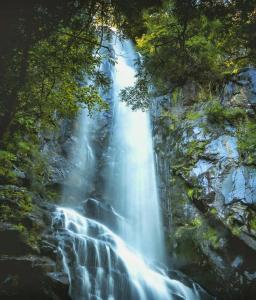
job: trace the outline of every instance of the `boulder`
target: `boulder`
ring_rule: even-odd
[[[93,198],[87,198],[82,204],[83,212],[85,216],[96,220],[99,220],[113,229],[117,228],[117,225],[120,223],[125,222],[125,219],[117,213],[111,205],[105,202],[103,202]]]

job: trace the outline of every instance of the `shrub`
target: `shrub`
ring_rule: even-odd
[[[238,121],[244,120],[246,117],[246,113],[244,109],[237,107],[232,107],[226,108],[221,105],[219,101],[213,100],[215,101],[211,101],[207,104],[206,113],[209,121],[213,123],[223,123],[227,121],[233,124]]]

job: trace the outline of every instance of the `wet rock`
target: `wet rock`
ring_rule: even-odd
[[[221,162],[227,160],[231,160],[235,162],[237,162],[239,157],[239,154],[237,148],[237,138],[232,136],[224,135],[222,135],[208,144],[204,153],[205,156],[208,157],[213,160],[217,160]]]
[[[0,223],[0,255],[2,254],[17,255],[23,255],[29,253],[31,253],[32,249],[27,243],[21,233],[21,229],[19,227],[12,224],[6,223]]]
[[[213,163],[209,161],[201,159],[196,163],[196,164],[192,170],[191,169],[190,176],[192,176],[197,177],[209,171],[209,170],[213,165]]]
[[[243,166],[236,168],[232,169],[229,173],[224,179],[222,184],[221,191],[223,195],[225,200],[225,204],[229,204],[235,202],[240,201],[246,204],[252,204],[256,203],[256,169],[248,167]]]
[[[57,295],[60,300],[71,300],[71,298],[69,294],[69,282],[68,277],[67,275],[62,273],[63,272],[52,272],[47,274],[48,278],[49,285],[54,293],[56,295]]]
[[[125,222],[124,218],[117,213],[112,206],[107,203],[102,202],[93,198],[87,198],[82,204],[83,210],[85,215],[90,218],[97,220],[99,220],[112,228],[116,228],[118,224],[118,222]]]
[[[154,139],[158,161],[158,170],[162,184],[160,190],[166,230],[166,235],[169,245],[169,252],[173,259],[174,265],[221,299],[242,300],[251,300],[255,298],[256,286],[254,276],[256,269],[256,232],[255,228],[256,212],[256,170],[255,166],[244,161],[238,148],[239,128],[235,122],[210,122],[205,116],[207,112],[203,103],[192,104],[188,97],[188,102],[170,103],[162,108],[164,116],[174,114],[178,119],[174,127],[173,123],[163,127],[159,106],[154,121]],[[255,116],[256,69],[248,68],[237,75],[225,87],[222,103],[230,112],[233,106],[241,108],[250,118]],[[191,117],[195,113],[195,119],[186,117],[191,110]]]
[[[256,69],[254,68],[245,68],[238,74],[234,76],[232,82],[230,82],[225,86],[224,90],[223,101],[225,105],[230,105],[245,106],[245,107],[249,105],[254,106],[256,105]]]
[[[256,281],[256,272],[252,273],[247,272],[249,271],[244,271],[246,272],[244,273],[248,280],[252,281]]]
[[[231,265],[233,268],[238,268],[242,265],[243,261],[243,258],[241,256],[237,256],[234,260]]]
[[[49,299],[49,300],[53,298],[49,295],[50,290],[47,290],[45,286],[46,280],[45,273],[50,271],[54,269],[55,263],[46,258],[42,258],[37,256],[30,255],[26,256],[0,256],[0,298],[3,299]]]

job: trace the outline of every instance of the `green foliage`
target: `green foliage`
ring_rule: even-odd
[[[196,187],[192,187],[194,188],[189,187],[187,190],[187,195],[191,200],[198,199],[198,197],[199,197],[201,193],[201,189],[200,189]]]
[[[9,216],[15,218],[13,219],[19,218],[29,213],[33,210],[32,198],[30,193],[25,189],[15,189],[11,186],[6,186],[6,188],[0,190],[0,198],[5,199],[7,199],[15,204],[14,209],[10,209],[10,207],[6,204],[2,204],[1,216],[4,216],[5,219],[9,214]]]
[[[211,215],[216,216],[217,214],[217,209],[214,207],[212,207],[212,209],[211,207],[209,211]]]
[[[73,118],[81,107],[86,107],[91,114],[96,110],[108,109],[108,105],[103,101],[98,92],[100,88],[107,88],[109,82],[104,74],[99,69],[102,59],[112,59],[108,49],[100,50],[104,33],[108,34],[109,28],[104,25],[112,24],[114,18],[108,17],[116,9],[111,3],[103,1],[94,1],[87,6],[77,0],[77,6],[71,1],[64,1],[55,8],[44,1],[39,0],[37,5],[32,4],[28,8],[28,13],[24,12],[23,8],[10,10],[10,16],[16,15],[18,17],[10,20],[11,28],[8,20],[3,20],[8,23],[12,39],[1,39],[3,46],[0,50],[0,110],[0,179],[1,183],[18,184],[24,184],[23,180],[16,177],[16,171],[24,173],[26,184],[41,193],[48,176],[47,163],[47,158],[40,153],[40,146],[42,142],[43,132],[57,130],[60,118]]]
[[[224,112],[223,114],[224,108],[219,102],[220,101],[211,101],[211,103],[210,101],[206,110],[206,113],[209,121],[212,122],[222,123],[225,121]]]
[[[39,229],[35,223],[29,229],[24,222],[24,218],[29,214],[35,209],[32,199],[31,195],[26,189],[22,188],[16,188],[13,186],[6,186],[4,189],[0,190],[0,199],[5,203],[0,205],[0,222],[7,222],[13,224],[14,228],[19,231],[22,237],[27,244],[36,249],[39,239],[39,234],[38,236]]]
[[[20,233],[24,233],[26,230],[25,226],[23,224],[19,223],[14,226],[16,230],[17,229]]]
[[[195,140],[188,143],[186,149],[187,154],[189,157],[193,157],[197,158],[201,155],[202,155],[208,142],[206,141],[197,141]]]
[[[88,37],[86,33],[82,33],[78,36],[76,31],[73,31],[69,28],[61,27],[47,39],[39,41],[30,51],[29,56],[26,84],[18,95],[18,108],[13,121],[13,127],[17,122],[18,126],[29,132],[38,130],[54,126],[56,117],[73,117],[81,106],[86,106],[90,110],[103,108],[107,108],[105,104],[98,94],[96,86],[92,84],[81,85],[85,75],[92,81],[102,84],[107,83],[100,73],[95,71],[96,66],[100,63],[99,58],[95,56],[93,52],[95,45],[87,44],[83,40]],[[93,36],[89,37],[93,40]],[[39,117],[40,122],[37,121]]]
[[[137,78],[136,82],[134,86],[125,88],[126,89],[121,90],[120,96],[121,100],[127,103],[133,110],[140,109],[148,109],[151,97],[151,95],[149,91],[149,84],[148,80],[143,71],[139,62],[137,63],[138,67],[138,71],[136,76]]]
[[[178,125],[178,118],[175,114],[168,110],[163,110],[161,113],[161,114],[157,120],[157,121],[161,127],[162,128],[163,128],[166,135],[168,135],[172,133],[177,129]]]
[[[226,224],[227,224],[230,230],[233,235],[238,236],[240,235],[242,228],[241,230],[241,225],[237,220],[233,214],[230,214],[226,220]]]
[[[36,249],[38,248],[38,243],[40,239],[39,234],[38,228],[33,227],[32,229],[29,229],[21,223],[18,223],[14,225],[14,227],[17,231],[18,230],[22,237],[25,243],[26,243],[33,248]]]
[[[185,118],[190,121],[193,121],[199,119],[202,115],[203,114],[199,112],[189,111],[186,115],[186,116]]]
[[[187,190],[187,193],[188,197],[192,199],[194,195],[194,189],[190,188]]]
[[[231,230],[232,234],[236,236],[239,236],[241,232],[241,228],[238,226],[236,225],[232,227]]]
[[[246,113],[244,109],[237,107],[225,107],[221,105],[219,101],[213,100],[214,101],[209,101],[207,104],[206,113],[208,118],[210,122],[214,123],[218,123],[222,124],[226,121],[230,122],[232,124],[236,123],[245,119],[246,117]]]
[[[176,88],[172,91],[172,100],[173,104],[177,104],[181,98],[182,96],[182,89],[178,87]]]
[[[248,164],[256,164],[256,147],[255,149],[256,141],[256,124],[254,120],[249,120],[248,118],[245,122],[241,123],[239,127],[238,128],[238,135],[237,133],[238,139],[238,148],[242,159]]]
[[[179,18],[177,11],[177,1],[165,1],[164,7],[156,12],[148,11],[144,13],[144,22],[147,29],[146,33],[136,40],[139,50],[146,56],[145,64],[155,81],[159,84],[159,79],[164,81],[168,85],[182,85],[189,79],[197,81],[203,84],[207,81],[212,80],[218,80],[224,70],[221,59],[222,55],[220,50],[215,45],[215,38],[221,26],[220,22],[216,20],[212,21],[208,19],[198,11],[193,17],[188,20]]]
[[[209,241],[213,247],[214,248],[218,248],[219,246],[219,237],[217,232],[215,228],[209,227],[207,231],[203,233],[203,238]]]
[[[0,204],[0,221],[6,222],[11,220],[15,218],[14,212],[13,211],[10,206],[4,204]]]
[[[8,151],[2,150],[0,150],[0,182],[5,183],[14,183],[16,179],[16,175],[13,169],[14,165],[14,161],[15,162],[17,158],[16,155]]]
[[[249,223],[250,227],[252,230],[256,231],[256,217],[255,217],[251,219]]]
[[[146,84],[153,85],[163,94],[173,92],[173,101],[176,102],[181,96],[181,92],[178,88],[183,86],[188,82],[193,82],[201,87],[199,100],[207,99],[210,93],[216,94],[225,79],[230,78],[232,74],[238,73],[240,69],[256,62],[255,33],[255,3],[247,1],[218,1],[214,3],[210,1],[196,1],[164,0],[162,7],[151,8],[144,11],[140,27],[135,37],[138,50],[143,56],[143,61],[140,70],[140,77],[146,78]],[[135,95],[136,84],[133,93]]]
[[[107,51],[99,51],[102,43],[103,33],[110,31],[106,25],[113,24],[114,17],[108,16],[116,9],[111,3],[103,1],[94,1],[87,5],[78,0],[75,5],[70,1],[64,1],[55,7],[39,0],[27,8],[29,12],[25,13],[23,8],[10,10],[10,16],[16,15],[17,19],[11,19],[11,28],[8,20],[4,20],[13,36],[10,40],[1,40],[5,47],[1,48],[0,63],[1,78],[0,87],[0,122],[1,130],[0,137],[18,129],[29,134],[47,127],[54,127],[56,118],[75,116],[80,106],[86,106],[90,111],[107,107],[98,93],[98,87],[107,85],[106,77],[99,70],[100,59],[108,57]],[[118,13],[114,16],[118,18]]]
[[[197,217],[193,219],[191,223],[191,225],[197,228],[198,227],[202,226],[202,221],[200,217]]]

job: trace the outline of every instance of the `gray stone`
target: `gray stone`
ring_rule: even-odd
[[[223,101],[225,105],[231,105],[248,106],[252,106],[256,105],[256,69],[254,68],[245,68],[244,70],[237,75],[233,77],[233,81],[228,83],[225,87],[224,90]]]
[[[206,160],[200,159],[196,164],[194,168],[191,170],[190,175],[191,176],[197,177],[209,171],[209,170],[213,165],[213,163]]]
[[[209,134],[205,134],[204,129],[199,126],[195,125],[191,130],[189,127],[189,129],[183,132],[182,141],[183,144],[186,144],[195,141],[202,142],[210,140],[210,136]]]
[[[243,263],[243,258],[241,256],[237,256],[232,263],[231,266],[235,268],[239,268]]]
[[[232,136],[227,135],[223,135],[214,140],[209,144],[207,146],[204,154],[208,157],[212,159],[215,159],[221,161],[228,160],[232,160],[237,162],[239,158],[239,154],[237,148],[237,138]]]
[[[247,271],[245,271],[244,274],[245,275],[247,279],[251,281],[256,280],[256,272],[252,273],[250,273]]]
[[[251,204],[256,203],[256,169],[251,168],[242,166],[237,168],[232,169],[228,175],[224,179],[222,184],[221,191],[223,195],[225,200],[225,204],[229,204],[238,201],[240,201],[246,204]]]

